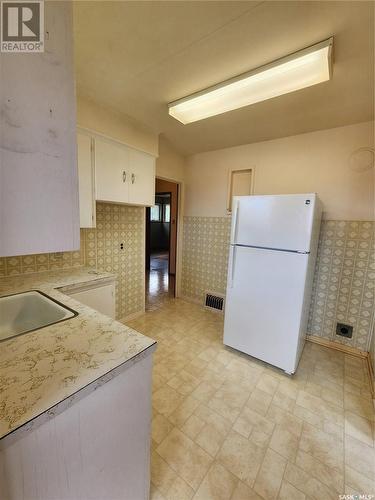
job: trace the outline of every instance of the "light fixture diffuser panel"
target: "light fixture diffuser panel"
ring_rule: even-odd
[[[240,76],[169,104],[169,114],[176,119],[184,124],[190,123],[269,99],[321,83],[330,79],[331,75],[331,53],[333,37],[320,43]]]

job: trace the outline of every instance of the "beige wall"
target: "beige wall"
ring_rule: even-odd
[[[310,133],[269,141],[262,142],[193,155],[187,159],[186,175],[185,216],[226,216],[227,181],[229,168],[255,167],[254,194],[261,194],[309,192],[317,192],[323,201],[326,219],[347,220],[373,220],[374,210],[374,169],[360,174],[349,167],[349,155],[357,148],[373,145],[374,132],[372,121],[354,125]]]
[[[172,180],[176,182],[183,182],[184,178],[185,168],[185,157],[178,153],[166,138],[161,135],[159,137],[159,156],[156,161],[156,173],[157,177],[163,178],[168,180]]]
[[[79,97],[77,101],[77,122],[78,126],[82,127],[119,141],[140,150],[158,156],[158,136],[138,122],[127,116],[108,109],[83,97]]]
[[[182,254],[183,221],[185,190],[185,172],[186,158],[179,153],[163,135],[159,135],[159,156],[156,161],[156,176],[162,179],[169,180],[179,183],[178,202],[177,231],[176,271],[176,293],[178,297],[181,293]]]

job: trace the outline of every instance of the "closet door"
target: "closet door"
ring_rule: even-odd
[[[130,181],[129,158],[129,148],[120,144],[102,139],[98,137],[95,141],[95,156],[96,188],[96,200],[121,203],[129,203],[129,185]]]

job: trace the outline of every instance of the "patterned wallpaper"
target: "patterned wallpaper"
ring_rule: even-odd
[[[326,338],[364,350],[368,349],[372,320],[374,313],[375,269],[374,235],[375,223],[368,221],[337,221],[329,220],[322,223],[316,270],[314,278],[313,295],[311,306],[308,330],[310,334]],[[353,339],[348,339],[336,335],[336,322],[348,323],[353,326]]]
[[[81,247],[79,251],[71,252],[63,252],[29,255],[10,257],[0,257],[0,277],[39,272],[51,270],[64,269],[82,266],[85,262],[85,256],[83,244],[83,231],[81,228]]]
[[[144,241],[145,221],[144,208],[104,203],[97,203],[96,216],[96,228],[83,230],[84,236],[85,262],[87,266],[115,273],[117,277],[116,290],[116,318],[121,319],[144,310],[145,296],[145,273]],[[124,248],[120,249],[121,242]]]
[[[0,258],[0,277],[5,276],[76,267],[84,265],[115,273],[117,277],[116,288],[116,317],[120,319],[144,310],[144,209],[140,207],[135,207],[111,204],[97,203],[97,227],[93,229],[81,229],[81,247],[79,252],[65,252]],[[124,243],[124,250],[120,249],[120,243]]]
[[[194,217],[184,216],[183,235],[183,247],[181,292],[183,296],[203,302],[205,291],[211,291],[225,293],[226,286],[228,254],[229,246],[231,217]]]
[[[327,220],[322,223],[319,248],[314,280],[314,286],[309,318],[308,333],[358,348],[367,351],[374,306],[375,272],[374,236],[375,222],[337,221]],[[182,266],[182,295],[188,298],[203,303],[204,292],[208,290],[224,293],[226,286],[227,263],[230,228],[230,218],[196,217],[184,217],[183,261]],[[337,321],[347,323],[354,326],[352,340],[335,335]]]

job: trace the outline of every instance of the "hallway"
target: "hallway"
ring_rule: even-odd
[[[146,272],[146,310],[151,311],[160,308],[165,302],[174,297],[175,277],[168,274],[168,251],[161,251],[150,254],[150,270]]]

